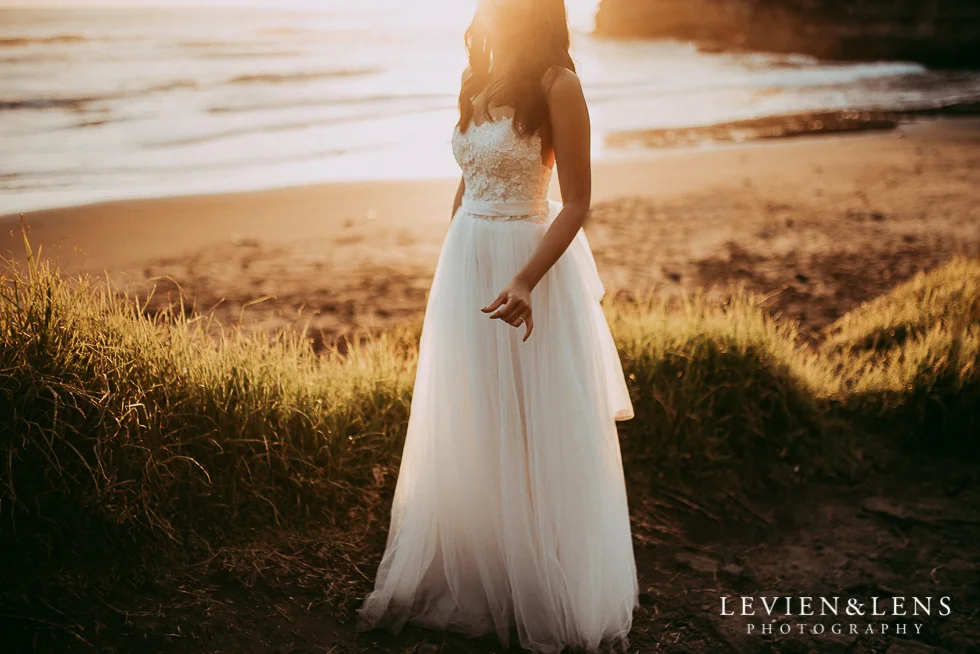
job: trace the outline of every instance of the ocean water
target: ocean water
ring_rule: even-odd
[[[242,190],[338,180],[458,175],[449,141],[456,118],[456,95],[465,54],[461,37],[473,9],[466,0],[330,0],[314,9],[190,8],[0,9],[0,214],[114,199]],[[931,71],[912,63],[827,64],[800,56],[700,53],[690,44],[675,42],[620,42],[593,38],[588,33],[596,0],[569,0],[575,34],[573,52],[592,112],[595,157],[607,156],[602,136],[615,130],[692,126],[817,109],[858,108],[878,109],[917,108],[980,98],[980,73]]]

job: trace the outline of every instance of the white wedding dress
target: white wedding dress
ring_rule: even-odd
[[[603,288],[583,231],[531,293],[535,330],[525,343],[523,331],[482,313],[531,256],[561,206],[547,199],[553,169],[543,164],[541,137],[519,137],[510,118],[500,118],[454,132],[453,149],[465,179],[464,203],[451,222],[435,273],[424,319],[410,419],[392,508],[390,530],[374,588],[358,611],[357,629],[385,628],[397,634],[406,622],[475,636],[495,632],[506,647],[516,632],[522,647],[539,652],[560,652],[567,645],[594,651],[627,642],[638,589],[621,455],[615,422],[634,416],[620,361],[600,304]]]

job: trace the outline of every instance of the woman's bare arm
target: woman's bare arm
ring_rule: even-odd
[[[462,203],[462,199],[465,192],[465,178],[461,176],[461,177],[456,194],[450,221],[454,218]]]
[[[530,293],[566,250],[586,221],[591,203],[591,130],[589,114],[579,78],[572,71],[561,69],[548,93],[553,145],[564,207],[551,225],[532,256],[512,281],[491,304],[482,310],[488,313],[494,311],[490,318],[498,318],[516,327],[523,321],[527,326],[523,340],[527,340],[533,329],[533,316],[530,303]]]
[[[591,134],[588,110],[578,77],[568,69],[563,68],[552,86],[549,96],[553,144],[563,203],[563,208],[550,227],[533,255],[516,277],[533,289],[565,251],[587,220],[591,202]]]

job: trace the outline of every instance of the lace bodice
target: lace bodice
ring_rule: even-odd
[[[471,126],[463,134],[457,125],[452,139],[453,151],[465,179],[465,199],[495,202],[525,202],[547,200],[553,169],[543,164],[542,139],[537,135],[527,137],[519,135],[513,126],[513,118],[503,117]]]

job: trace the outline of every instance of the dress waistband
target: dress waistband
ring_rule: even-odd
[[[461,207],[462,211],[478,216],[499,219],[503,218],[518,219],[522,217],[547,216],[551,210],[549,200],[533,201],[499,202],[470,199],[464,198]]]

